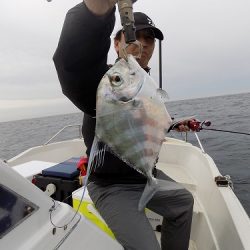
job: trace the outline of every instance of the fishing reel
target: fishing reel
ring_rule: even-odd
[[[188,124],[188,126],[192,131],[197,132],[198,132],[203,129],[203,126],[209,127],[211,125],[211,121],[206,120],[201,122],[197,120],[192,120],[194,121],[189,121]]]

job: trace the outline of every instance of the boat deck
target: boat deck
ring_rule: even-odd
[[[176,164],[172,164],[158,163],[156,167],[166,173],[169,177],[176,181],[180,183],[192,193],[194,197],[194,207],[193,220],[196,221],[202,212],[203,212],[196,195],[195,193],[196,189],[196,183],[194,179],[182,168]],[[14,169],[26,178],[30,180],[31,181],[32,176],[38,172],[53,165],[57,163],[38,161],[31,161],[24,164],[21,164],[14,167]],[[191,239],[190,242],[189,250],[196,250],[197,248],[195,242]],[[160,242],[160,238],[161,234],[158,232],[156,232],[156,235],[159,242]],[[89,196],[88,199],[90,199]]]

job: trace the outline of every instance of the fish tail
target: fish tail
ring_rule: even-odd
[[[157,191],[169,191],[174,190],[183,189],[183,186],[178,183],[171,181],[164,180],[153,178],[150,182],[148,181],[145,187],[139,202],[138,209],[140,211],[141,211],[145,208],[147,204],[151,199]]]
[[[138,209],[140,211],[142,211],[146,206],[146,205],[148,202],[154,195],[157,191],[157,181],[158,180],[154,179],[153,180],[149,182],[149,180],[147,183],[145,187],[139,202]]]

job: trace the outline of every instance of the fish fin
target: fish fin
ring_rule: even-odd
[[[183,189],[183,186],[180,184],[172,181],[164,180],[153,178],[152,181],[148,182],[147,183],[145,187],[139,202],[138,206],[138,210],[141,211],[145,208],[147,204],[151,199],[157,191],[167,191],[174,190]]]
[[[85,175],[83,186],[84,186],[82,195],[81,200],[79,206],[80,206],[81,203],[85,194],[86,188],[88,184],[88,180],[91,173],[93,169],[94,167],[94,169],[99,166],[103,164],[105,153],[105,148],[106,148],[105,144],[102,144],[101,149],[99,145],[100,144],[98,139],[95,135],[92,145],[90,155],[88,162],[87,170],[86,177]],[[78,206],[77,211],[79,210],[79,207]]]
[[[138,210],[141,211],[146,207],[146,205],[148,202],[154,195],[157,191],[157,181],[158,180],[154,179],[150,182],[150,185],[148,181],[145,187],[139,202],[138,206]]]
[[[95,135],[92,145],[89,159],[88,163],[87,172],[86,178],[87,176],[87,180],[91,172],[98,167],[102,166],[104,161],[105,153],[107,150],[107,148],[106,144],[100,143],[97,137]]]
[[[156,90],[157,96],[158,94],[163,103],[165,103],[169,100],[169,96],[167,92],[164,90],[160,88],[159,88]]]

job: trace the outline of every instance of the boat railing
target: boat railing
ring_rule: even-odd
[[[76,127],[78,127],[79,133],[79,137],[81,140],[82,136],[82,129],[81,131],[82,127],[82,124],[75,124],[71,125],[68,125],[59,130],[56,134],[55,134],[47,141],[42,145],[47,145],[60,134],[65,130],[69,128]]]
[[[82,124],[74,124],[72,125],[68,125],[59,130],[56,134],[55,134],[47,141],[42,145],[46,145],[48,144],[60,134],[66,129],[74,127],[78,127],[79,133],[79,137],[81,140],[82,136]],[[197,133],[195,131],[194,133],[200,147],[202,152],[205,153],[205,151],[202,145]],[[188,137],[187,136],[188,132],[185,132],[185,139],[183,139],[187,142],[188,141]]]

